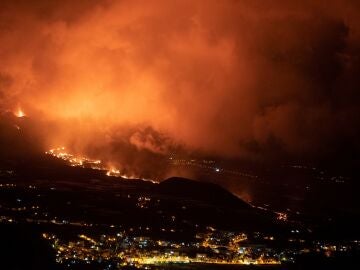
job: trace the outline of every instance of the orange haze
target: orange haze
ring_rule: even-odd
[[[356,75],[359,68],[360,29],[359,25],[359,5],[357,1],[235,1],[109,1],[16,1],[4,0],[0,5],[0,110],[17,110],[19,104],[29,117],[38,119],[43,122],[44,147],[70,145],[74,151],[109,154],[116,162],[122,152],[115,150],[118,145],[129,144],[137,151],[145,150],[160,155],[181,149],[229,157],[254,156],[277,153],[304,155],[318,153],[326,154],[330,146],[347,139],[358,147],[356,123],[357,101],[354,90],[360,84]]]

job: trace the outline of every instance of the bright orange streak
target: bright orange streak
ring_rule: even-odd
[[[135,176],[130,176],[123,174],[121,174],[121,171],[115,168],[109,168],[103,165],[101,160],[96,160],[90,159],[86,157],[77,157],[69,153],[65,152],[65,147],[60,147],[58,148],[50,149],[49,151],[45,152],[46,154],[51,155],[57,158],[62,159],[69,162],[71,166],[78,167],[89,168],[106,171],[106,175],[108,176],[119,177],[126,179],[140,179],[144,181],[149,181],[153,183],[159,183],[155,181],[150,179],[146,179]]]

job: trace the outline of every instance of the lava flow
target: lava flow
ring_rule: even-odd
[[[90,168],[92,169],[106,171],[106,175],[109,176],[118,177],[126,179],[139,179],[145,181],[149,181],[153,183],[159,183],[151,179],[146,179],[142,178],[132,175],[130,176],[122,173],[119,169],[111,167],[106,166],[101,160],[97,159],[91,159],[87,157],[81,156],[76,156],[67,152],[65,147],[57,147],[59,148],[54,148],[47,151],[45,153],[54,157],[67,161],[70,165],[75,167]]]

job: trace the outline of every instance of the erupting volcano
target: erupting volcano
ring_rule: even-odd
[[[278,4],[236,1],[181,2],[157,1],[123,2],[103,0],[79,1],[48,1],[37,0],[33,3],[5,1],[0,5],[0,110],[6,111],[23,103],[34,121],[39,121],[38,127],[44,150],[56,145],[64,145],[80,155],[96,154],[102,159],[106,158],[115,164],[124,161],[129,151],[117,150],[116,146],[128,144],[127,149],[136,155],[136,151],[164,155],[176,153],[226,158],[260,160],[286,160],[337,161],[339,155],[344,155],[359,147],[358,99],[357,86],[360,23],[357,14],[357,4],[350,1],[344,4],[334,1],[326,5],[309,1],[300,6],[291,2]],[[25,116],[20,108],[15,111],[18,117]]]
[[[17,117],[21,118],[25,116],[25,114],[20,107],[18,110],[17,108],[17,111],[15,113],[16,117]]]
[[[269,265],[275,269],[303,269],[324,268],[349,269],[343,261],[358,262],[360,215],[359,210],[360,124],[360,1],[346,0],[261,1],[257,0],[121,0],[0,0],[0,236],[8,253],[0,252],[0,269],[167,269],[223,269],[223,265],[237,268],[244,264]],[[27,244],[37,245],[37,240],[50,249],[23,259],[32,250],[42,250]],[[51,254],[49,266],[36,266],[43,254]],[[11,260],[11,267],[1,264]]]

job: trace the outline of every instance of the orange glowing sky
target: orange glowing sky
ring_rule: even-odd
[[[360,84],[355,75],[359,68],[360,26],[358,13],[359,5],[354,1],[302,1],[301,5],[290,1],[265,2],[261,1],[52,1],[5,1],[0,4],[0,109],[5,110],[17,110],[20,105],[27,115],[51,124],[53,128],[43,128],[46,144],[53,146],[70,144],[78,150],[107,148],[124,141],[137,148],[163,154],[179,146],[212,154],[228,156],[257,155],[266,152],[305,153],[323,152],[339,140],[355,138],[359,132],[348,124],[357,121],[354,116],[358,94],[354,99],[354,89]]]

